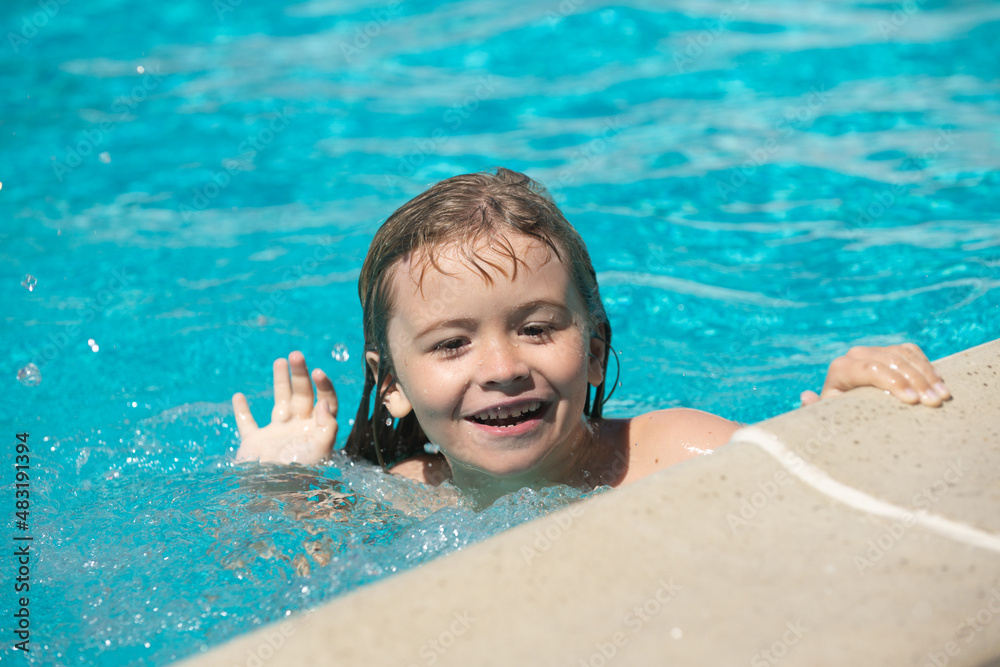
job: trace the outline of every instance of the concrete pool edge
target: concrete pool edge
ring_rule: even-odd
[[[187,665],[313,664],[370,665],[649,664],[666,660],[683,665],[722,664],[856,665],[915,664],[984,665],[1000,658],[1000,426],[1000,344],[999,339],[936,362],[955,398],[939,410],[905,406],[875,390],[862,390],[776,417],[739,432],[725,448],[627,487],[526,524],[418,568],[364,587],[313,611],[235,639],[183,663]]]

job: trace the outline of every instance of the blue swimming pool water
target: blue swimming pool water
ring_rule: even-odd
[[[595,4],[588,2],[256,2],[20,2],[1,8],[0,211],[4,438],[31,433],[31,661],[35,664],[164,664],[570,502],[580,494],[568,489],[518,493],[479,513],[463,505],[435,510],[427,492],[344,460],[320,469],[234,468],[230,393],[245,390],[259,418],[266,419],[270,361],[297,348],[332,374],[345,407],[341,439],[359,396],[361,331],[355,280],[372,232],[394,208],[442,177],[502,164],[545,182],[591,247],[623,368],[611,415],[684,404],[750,423],[795,407],[800,389],[820,387],[826,364],[853,343],[884,344],[913,339],[935,358],[996,338],[1000,302],[1000,6],[992,2],[701,2]],[[4,619],[14,607],[14,560],[4,556]],[[2,484],[15,535],[12,443]],[[338,343],[347,347],[346,362],[331,357]],[[425,508],[409,516],[393,504]],[[32,362],[39,374],[16,378]]]

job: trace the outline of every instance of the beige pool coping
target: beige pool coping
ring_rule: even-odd
[[[1000,666],[1000,339],[936,362],[955,398],[939,409],[906,406],[874,389],[863,389],[773,418],[737,433],[729,444],[712,454],[524,525],[423,566],[364,587],[311,612],[236,639],[182,664],[187,665],[564,665],[576,666],[649,665],[967,666]]]

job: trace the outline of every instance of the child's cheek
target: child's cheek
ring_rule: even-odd
[[[551,370],[565,381],[571,381],[587,375],[587,368],[589,357],[588,348],[585,344],[582,332],[575,331],[567,334],[562,345],[553,350],[547,351],[551,361]]]
[[[449,366],[430,360],[431,361],[413,364],[408,370],[411,380],[412,394],[411,401],[419,421],[426,421],[450,418],[456,404],[460,400],[456,388],[459,384],[457,370],[453,366]]]

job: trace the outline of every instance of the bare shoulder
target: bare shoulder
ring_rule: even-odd
[[[737,423],[707,412],[686,408],[673,408],[651,412],[631,419],[630,435],[633,442],[654,441],[675,441],[687,445],[712,450],[726,443],[739,426]]]
[[[630,478],[640,478],[651,473],[711,451],[725,444],[739,427],[737,423],[703,411],[684,408],[674,408],[656,411],[635,417],[629,423],[630,465]]]
[[[433,486],[437,486],[451,478],[451,470],[445,458],[439,454],[420,454],[399,462],[389,469],[390,474],[398,475]]]

